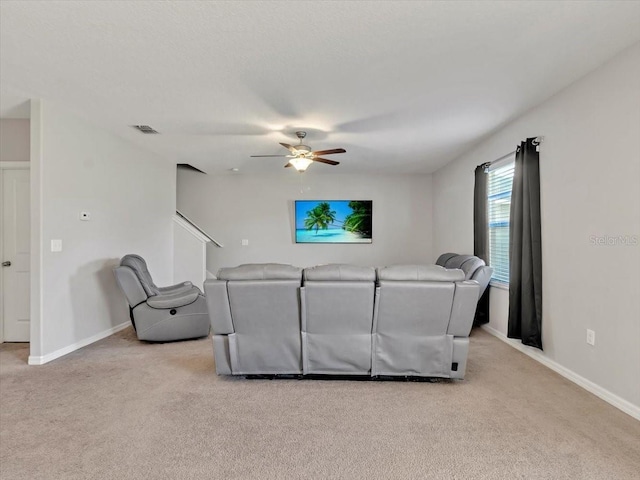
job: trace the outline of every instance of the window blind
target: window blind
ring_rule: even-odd
[[[496,166],[488,172],[488,218],[489,240],[489,263],[494,269],[492,280],[502,283],[509,283],[509,230],[511,195],[514,171],[514,161],[511,157],[508,162]]]

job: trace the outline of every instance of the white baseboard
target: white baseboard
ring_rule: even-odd
[[[65,355],[109,336],[128,327],[131,323],[127,321],[121,324],[94,335],[85,339],[45,355],[41,356],[34,356],[30,355],[28,359],[28,365],[43,365]]]
[[[610,404],[615,407],[638,420],[640,420],[640,407],[618,396],[550,359],[537,349],[522,344],[520,341],[508,338],[505,334],[487,325],[481,325],[484,330],[516,349],[520,351],[576,384]]]

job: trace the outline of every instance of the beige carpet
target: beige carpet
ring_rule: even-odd
[[[0,349],[0,479],[33,479],[415,479],[419,478],[466,479],[640,479],[640,423],[479,329],[473,332],[467,378],[460,382],[441,381],[433,383],[289,380],[248,380],[215,376],[210,339],[169,344],[142,344],[130,329],[41,367],[27,367],[28,346],[21,344],[3,344]]]

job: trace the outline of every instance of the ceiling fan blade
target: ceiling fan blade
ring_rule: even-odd
[[[286,148],[292,153],[293,153],[295,156],[298,152],[295,147],[292,146],[288,144],[282,143],[279,144]]]
[[[336,148],[338,149],[333,149],[310,152],[314,155],[325,155],[329,154],[346,153],[346,150],[341,148]]]
[[[251,155],[250,157],[256,158],[259,157],[287,157],[287,155]]]
[[[314,161],[331,165],[338,165],[340,162],[335,161],[327,159],[316,157],[312,158],[313,162]]]
[[[288,163],[283,167],[287,168],[292,166],[292,164],[290,163]]]

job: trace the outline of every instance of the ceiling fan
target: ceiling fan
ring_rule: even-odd
[[[299,144],[294,146],[284,143],[279,143],[290,151],[291,155],[253,155],[250,157],[284,157],[292,159],[285,165],[285,168],[293,166],[299,172],[304,172],[311,163],[316,162],[323,163],[334,166],[339,164],[339,162],[319,157],[325,155],[341,153],[346,153],[346,150],[341,148],[316,151],[311,151],[310,147],[301,143],[306,136],[306,132],[297,130],[296,135],[299,140]]]

